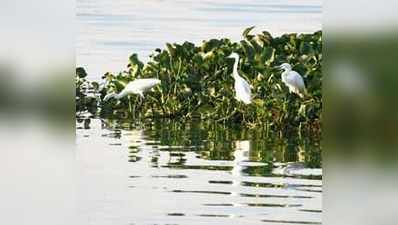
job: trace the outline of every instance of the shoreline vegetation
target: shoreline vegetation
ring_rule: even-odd
[[[132,54],[129,58],[127,68],[118,74],[104,73],[101,84],[86,79],[87,74],[83,67],[77,67],[75,80],[76,88],[76,113],[88,112],[98,117],[108,119],[136,120],[157,119],[173,119],[181,121],[189,121],[196,120],[228,124],[239,124],[251,128],[260,128],[272,132],[279,132],[280,136],[295,135],[313,137],[319,140],[321,135],[322,89],[322,30],[309,34],[285,34],[279,37],[272,37],[270,33],[266,31],[256,34],[251,34],[252,27],[243,30],[243,39],[239,42],[233,42],[228,39],[214,39],[208,40],[197,46],[189,41],[181,44],[173,43],[167,43],[165,49],[156,49],[150,57],[149,61],[145,64],[139,60],[137,54]],[[108,93],[119,93],[127,83],[138,78],[156,78],[161,80],[161,84],[156,86],[152,90],[145,93],[145,99],[141,99],[137,94],[119,100],[113,99],[102,101]],[[238,71],[252,87],[252,103],[247,105],[235,100],[234,80],[232,76],[233,59],[227,57],[233,52],[239,53],[241,59]],[[280,70],[275,67],[285,62],[290,63],[295,71],[302,75],[309,95],[303,98],[289,92],[287,87],[282,83]]]

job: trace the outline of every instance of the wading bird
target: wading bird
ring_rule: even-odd
[[[110,98],[114,98],[119,99],[124,97],[128,95],[135,94],[139,95],[143,100],[145,98],[144,97],[143,93],[156,85],[161,83],[162,82],[158,79],[154,79],[149,78],[145,79],[137,79],[128,83],[125,87],[121,92],[117,94],[115,93],[111,93],[107,95],[104,97],[104,101],[106,101],[110,99]],[[132,107],[130,99],[130,96],[128,96],[129,100],[129,111],[135,115],[135,105]]]
[[[125,87],[121,92],[117,94],[115,93],[111,93],[107,95],[104,97],[104,101],[106,101],[110,99],[110,98],[114,98],[119,99],[125,97],[126,95],[135,94],[139,95],[141,98],[145,98],[144,97],[143,93],[156,85],[161,83],[162,82],[158,79],[153,79],[150,78],[146,79],[137,79],[128,83]]]
[[[235,98],[239,101],[241,101],[246,104],[250,104],[251,102],[251,88],[248,82],[241,77],[238,72],[239,55],[237,53],[233,53],[228,57],[230,58],[234,58],[235,60],[233,68],[233,75],[235,82],[234,86],[236,94]]]
[[[283,64],[279,66],[279,68],[284,70],[285,71],[281,74],[282,82],[289,88],[289,92],[292,93],[292,92],[298,95],[302,98],[303,98],[306,93],[306,89],[305,86],[304,81],[301,75],[292,69],[291,65],[287,63],[283,63]]]

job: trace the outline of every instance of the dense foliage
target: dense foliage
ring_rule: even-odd
[[[86,80],[87,74],[83,67],[77,67],[76,70],[75,83],[76,89],[75,98],[76,108],[76,112],[80,112],[87,111],[93,114],[95,114],[96,113],[98,104],[96,95],[98,88],[98,84],[95,82],[90,82]]]
[[[120,100],[98,101],[100,117],[126,118],[131,117],[143,119],[148,118],[172,118],[185,119],[199,118],[203,120],[212,120],[220,122],[231,122],[244,124],[251,127],[265,127],[270,130],[274,130],[284,134],[294,132],[320,135],[320,128],[322,101],[321,85],[322,81],[321,63],[322,59],[322,31],[311,34],[286,34],[279,37],[273,37],[266,31],[256,35],[251,35],[252,26],[243,32],[243,39],[238,43],[232,42],[228,39],[212,39],[204,42],[199,46],[189,42],[171,44],[167,43],[165,49],[156,49],[150,58],[149,62],[145,64],[139,60],[135,53],[130,56],[127,69],[117,74],[106,73],[103,77],[105,87],[98,89],[98,84],[91,85],[98,93],[101,100],[108,93],[121,91],[128,82],[138,78],[159,78],[162,83],[146,93],[144,101],[138,96],[132,96]],[[234,98],[235,93],[233,84],[232,69],[234,60],[227,57],[233,52],[237,52],[241,57],[239,72],[252,86],[253,104],[245,105]],[[290,63],[295,71],[299,72],[303,76],[308,92],[308,96],[304,98],[289,93],[287,87],[281,82],[281,71],[275,67],[285,62]],[[82,80],[77,72],[77,110],[86,110],[95,103],[85,100],[80,89]]]

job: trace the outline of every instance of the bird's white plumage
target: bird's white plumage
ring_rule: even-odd
[[[292,70],[291,65],[287,63],[284,63],[279,67],[284,70],[284,71],[281,76],[282,78],[282,82],[289,88],[289,92],[294,93],[300,96],[300,97],[304,97],[304,95],[306,92],[305,84],[303,79],[301,75],[295,71]]]
[[[251,102],[251,88],[248,82],[241,77],[238,72],[239,55],[235,53],[230,54],[230,58],[234,58],[235,60],[233,71],[233,76],[235,81],[234,86],[236,94],[236,99],[245,103],[246,104],[250,104]]]
[[[247,82],[247,81],[240,77],[236,77],[235,79],[235,83],[234,85],[236,93],[236,99],[237,99],[245,103],[246,104],[250,104],[251,102],[251,91],[250,86]]]
[[[161,83],[162,82],[158,79],[147,78],[145,79],[137,79],[128,83],[123,90],[119,93],[118,94],[112,93],[105,96],[104,101],[106,101],[111,98],[113,97],[117,99],[119,99],[131,94],[137,94],[144,98],[144,97],[143,93],[156,85]]]

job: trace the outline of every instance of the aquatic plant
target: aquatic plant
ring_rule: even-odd
[[[98,104],[97,97],[95,94],[99,87],[98,83],[94,82],[89,82],[86,78],[87,74],[84,68],[80,67],[78,67],[77,69],[76,67],[75,86],[76,90],[75,95],[75,100],[76,112],[80,112],[87,111],[93,114],[97,112],[98,107],[97,109]]]
[[[145,64],[139,60],[137,54],[132,54],[129,58],[127,69],[117,74],[106,73],[103,77],[106,86],[99,92],[102,100],[107,93],[120,92],[128,82],[138,78],[155,78],[160,79],[162,83],[146,94],[144,102],[138,96],[117,100],[99,101],[99,116],[109,118],[121,118],[132,117],[141,119],[150,118],[175,118],[186,120],[196,118],[226,123],[232,122],[252,127],[264,127],[269,130],[279,131],[281,135],[292,133],[303,133],[320,135],[322,100],[321,86],[322,80],[321,64],[322,60],[322,31],[309,34],[285,34],[279,37],[272,37],[270,33],[265,31],[255,35],[251,34],[252,27],[243,30],[243,40],[237,43],[227,39],[214,39],[208,40],[197,46],[191,42],[177,43],[167,43],[165,49],[156,49],[150,57],[149,62]],[[227,57],[233,52],[238,53],[241,57],[239,69],[240,73],[252,86],[253,100],[252,104],[245,105],[235,100],[233,87],[232,68],[234,60]],[[285,62],[290,63],[295,71],[299,72],[304,78],[309,96],[303,99],[288,92],[288,88],[281,83],[281,72],[276,67]],[[129,103],[136,106],[133,116],[129,111]]]

